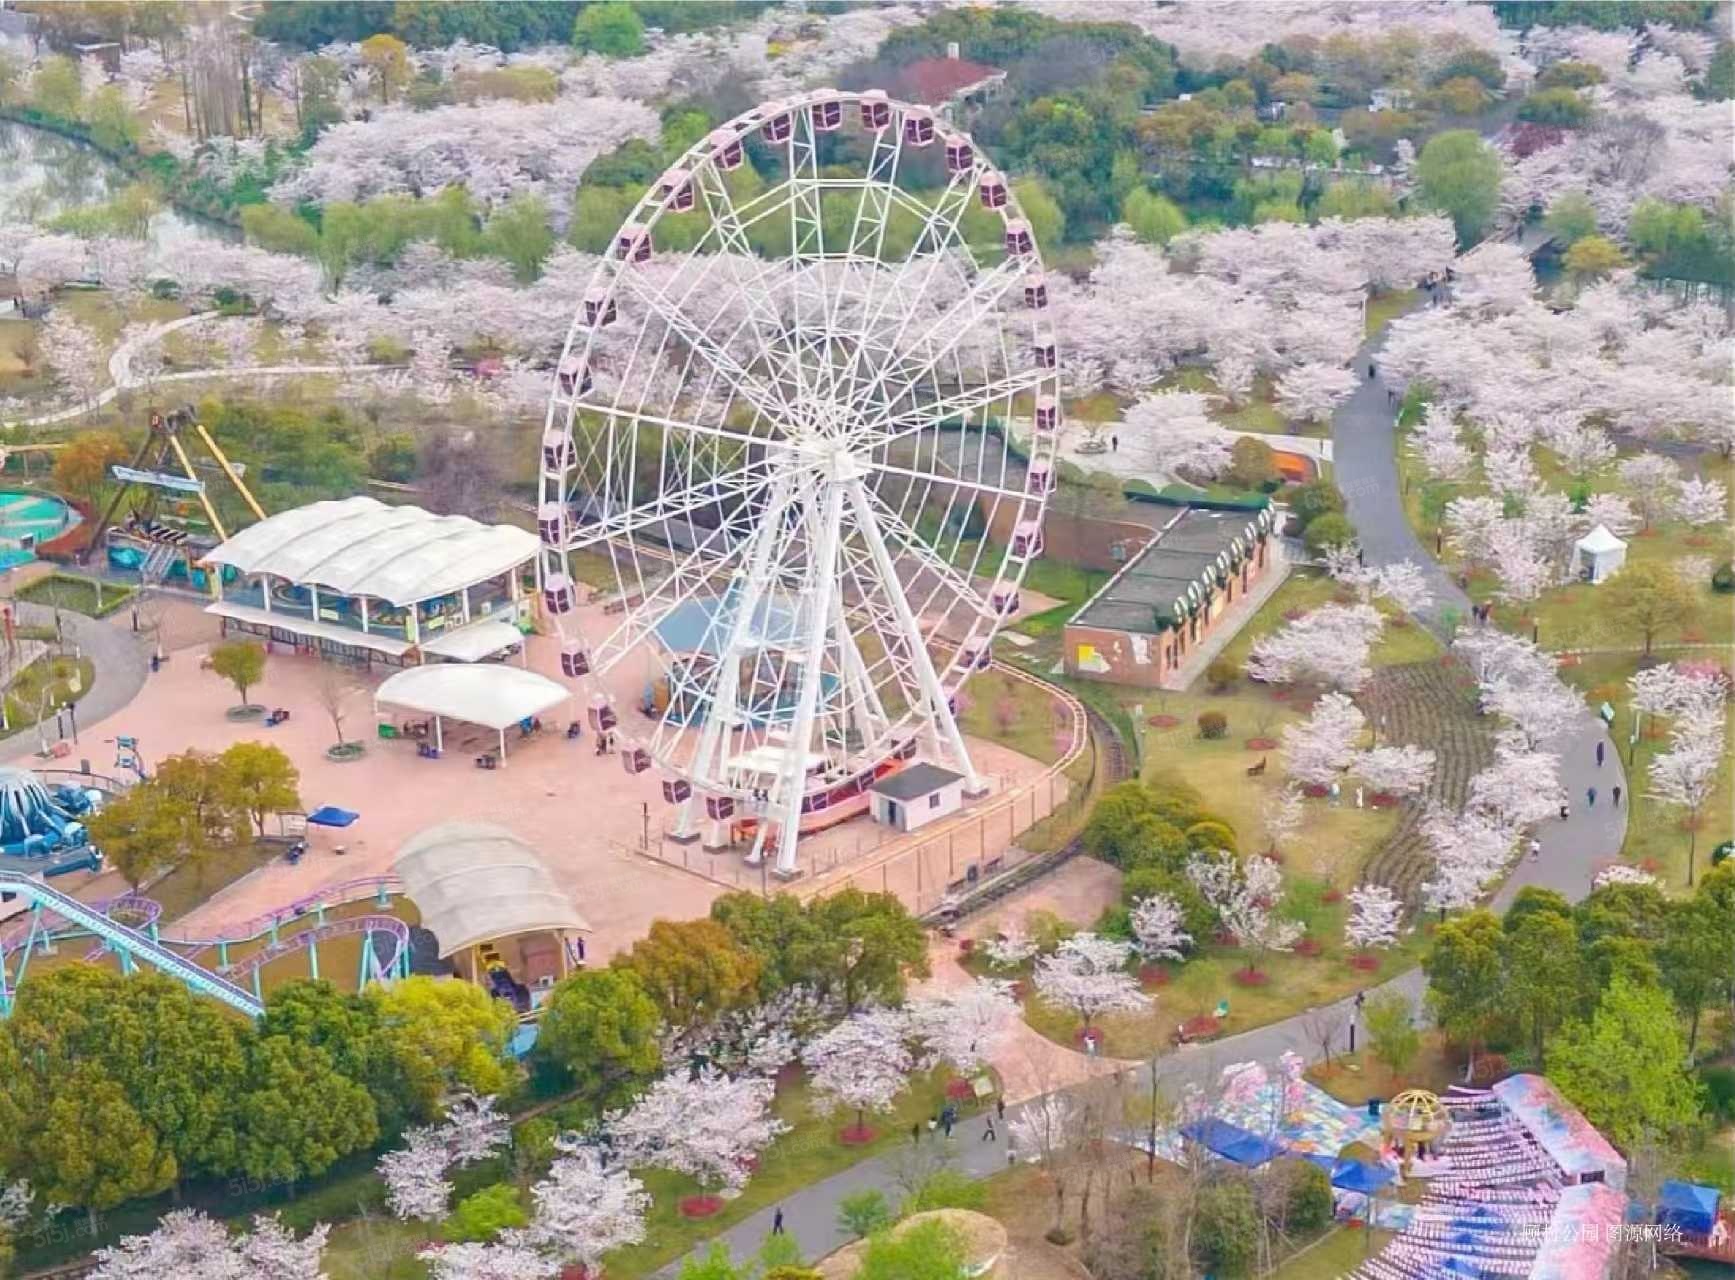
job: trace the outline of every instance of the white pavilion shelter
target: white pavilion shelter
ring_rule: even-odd
[[[568,701],[573,694],[564,685],[532,671],[499,663],[442,663],[405,668],[385,680],[374,693],[375,708],[396,707],[432,718],[434,749],[444,752],[444,720],[452,719],[479,725],[496,731],[499,759],[503,765],[507,754],[507,730],[537,717]]]
[[[1628,544],[1616,536],[1605,525],[1599,524],[1575,543],[1573,557],[1573,569],[1575,575],[1592,584],[1604,581],[1618,571],[1625,563]]]

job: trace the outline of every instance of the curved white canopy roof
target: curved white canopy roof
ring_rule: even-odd
[[[534,534],[512,526],[484,524],[462,516],[439,516],[414,506],[391,507],[365,495],[310,504],[271,516],[241,531],[206,554],[204,559],[248,573],[263,573],[352,595],[366,595],[401,606],[444,595],[502,574],[533,558],[539,545]]]
[[[393,870],[422,915],[422,924],[438,937],[442,959],[486,940],[545,930],[588,931],[590,927],[564,892],[558,888],[543,862],[526,842],[502,827],[484,823],[446,822],[422,831],[405,842],[394,859]]]
[[[460,720],[501,731],[566,701],[572,693],[556,681],[519,667],[490,663],[454,663],[408,667],[385,680],[375,693],[375,703],[404,708],[425,714]]]
[[[1578,540],[1576,545],[1580,550],[1594,554],[1605,553],[1625,549],[1628,544],[1615,535],[1603,524],[1599,524]]]

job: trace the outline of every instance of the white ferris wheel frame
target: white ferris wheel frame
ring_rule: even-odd
[[[592,681],[646,645],[660,662],[669,700],[646,744],[622,748],[629,773],[657,764],[679,813],[677,839],[696,834],[699,803],[725,821],[739,804],[759,819],[749,862],[759,863],[775,825],[777,873],[794,875],[801,818],[844,781],[919,750],[960,770],[971,793],[983,790],[956,718],[956,692],[987,657],[1031,560],[1041,553],[1041,519],[1056,477],[1060,364],[1047,319],[1041,257],[1014,194],[969,138],[929,111],[876,93],[825,89],[751,109],[695,145],[640,199],[597,268],[568,333],[548,406],[539,466],[542,594],[570,678]],[[607,551],[627,610],[606,634],[587,644],[575,621],[570,555],[592,547]],[[934,145],[946,147],[946,185],[930,206],[895,185],[904,151]],[[728,598],[705,625],[710,658],[668,650],[658,629],[681,606]],[[781,150],[784,176],[737,204],[728,181],[753,137]],[[821,136],[849,123],[870,134],[861,176],[821,173]],[[709,216],[693,249],[668,255],[655,250],[658,225],[690,208]],[[979,205],[1000,215],[999,259],[986,267],[962,233],[964,217]],[[824,224],[826,194],[855,193],[847,246],[827,251]],[[1008,347],[1006,299],[1021,287],[1031,325],[1020,358]],[[762,222],[781,230],[787,216],[789,256],[758,259],[748,236]],[[920,227],[902,261],[882,257],[888,225],[899,214]],[[756,691],[765,653],[783,654],[766,711],[742,687],[744,666]],[[996,560],[986,529],[1005,503],[1015,535]],[[977,386],[965,374],[963,348],[976,335],[990,371]],[[630,345],[612,342],[605,331],[628,309],[644,314]],[[925,296],[952,272],[962,294],[923,314]],[[679,389],[669,404],[648,404],[672,356]],[[619,720],[601,689],[592,698],[592,726]],[[657,439],[655,483],[639,482],[651,438]],[[651,276],[653,255],[678,264],[658,286]],[[734,749],[756,736],[776,763]],[[610,370],[616,379],[612,401],[594,392]],[[964,533],[979,515],[984,528],[968,552]],[[923,532],[943,498],[937,534]],[[846,285],[865,275],[859,297]]]

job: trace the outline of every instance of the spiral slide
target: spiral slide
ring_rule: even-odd
[[[125,971],[143,963],[175,977],[196,993],[212,995],[249,1016],[257,1017],[263,1010],[262,973],[272,961],[301,949],[308,951],[310,975],[319,978],[319,944],[343,937],[362,937],[358,987],[373,981],[388,982],[407,973],[411,951],[409,926],[401,919],[380,912],[327,921],[326,910],[371,896],[383,909],[396,883],[385,876],[345,882],[226,929],[216,938],[170,937],[158,933],[161,904],[142,894],[125,894],[101,903],[85,904],[25,876],[0,872],[0,893],[21,897],[29,906],[26,920],[0,939],[0,1016],[8,1014],[33,952],[59,941],[88,937],[97,942],[84,958],[94,961],[106,953],[115,953]],[[230,947],[266,943],[231,963]],[[210,968],[191,957],[215,950],[218,964]],[[250,979],[251,993],[239,984]],[[8,961],[17,955],[16,973]]]

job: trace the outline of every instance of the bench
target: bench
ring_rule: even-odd
[[[1256,764],[1246,768],[1245,772],[1247,777],[1256,777],[1261,776],[1265,773],[1268,762],[1268,757],[1262,757],[1260,761]]]

